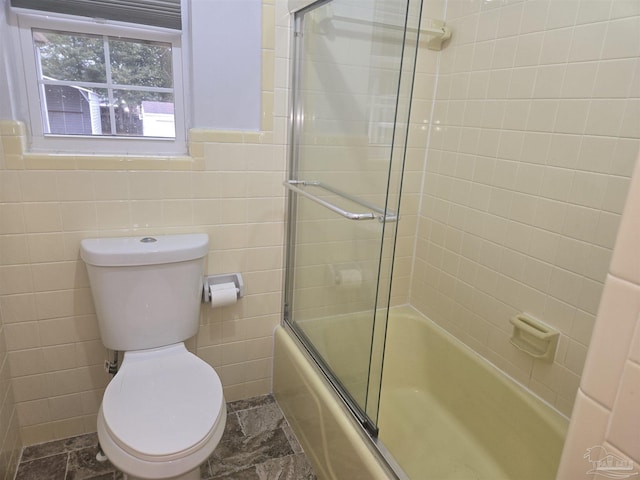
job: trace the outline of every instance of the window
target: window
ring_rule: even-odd
[[[71,19],[22,14],[18,16],[24,62],[32,137],[32,151],[81,152],[86,153],[181,154],[186,152],[180,32],[164,29],[107,24]]]
[[[36,54],[43,128],[45,133],[69,135],[107,135],[155,137],[175,137],[173,77],[171,59],[171,44],[53,31],[32,29]]]

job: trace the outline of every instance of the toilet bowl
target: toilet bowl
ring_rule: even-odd
[[[200,478],[200,468],[219,443],[226,423],[226,407],[220,379],[212,367],[186,349],[184,341],[197,334],[203,285],[204,259],[208,251],[208,236],[204,234],[90,239],[81,241],[81,256],[86,264],[103,344],[109,349],[124,352],[123,359],[115,375],[106,388],[98,415],[97,426],[98,436],[104,453],[114,466],[126,474],[130,480],[155,479],[195,480]]]
[[[199,478],[199,466],[204,463],[220,440],[226,423],[226,412],[221,383],[215,371],[206,363],[188,351],[183,343],[142,351],[126,352],[118,373],[109,384],[105,392],[98,416],[98,436],[104,452],[114,465],[134,478],[157,479],[175,478],[186,479],[185,472],[195,472],[192,478]]]

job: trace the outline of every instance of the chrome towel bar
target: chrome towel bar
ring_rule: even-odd
[[[368,202],[329,186],[325,185],[318,181],[293,180],[289,180],[282,183],[286,188],[301,195],[350,220],[368,220],[377,219],[381,222],[386,221],[392,222],[397,221],[397,216],[394,212],[386,211]],[[306,191],[299,187],[311,186],[320,188],[373,211],[360,213],[352,212],[343,209],[336,205]]]

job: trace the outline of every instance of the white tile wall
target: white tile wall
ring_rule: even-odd
[[[637,475],[640,462],[640,414],[638,410],[638,387],[640,383],[640,272],[640,259],[637,248],[640,226],[637,219],[640,212],[640,156],[623,215],[620,231],[615,246],[610,272],[607,278],[580,386],[576,400],[557,478],[591,478],[586,473],[596,466],[590,460],[601,460],[608,454],[615,455],[619,460],[632,462],[627,472],[630,476]],[[584,458],[589,448],[593,452],[592,457]],[[601,471],[598,477],[610,472]]]
[[[427,156],[411,296],[411,303],[473,346],[568,416],[577,389],[633,165],[640,143],[640,116],[637,111],[640,46],[640,17],[633,1],[600,2],[573,0],[558,2],[476,2],[459,0],[447,2],[447,22],[454,32],[450,44],[439,54],[423,49],[418,64],[439,62],[431,132]],[[538,365],[510,345],[508,317],[522,310],[559,329],[563,336],[553,365]],[[439,9],[425,3],[426,15]],[[425,104],[424,115],[427,119],[431,111]]]

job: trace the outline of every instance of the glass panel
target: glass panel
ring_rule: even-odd
[[[113,84],[169,88],[173,87],[172,58],[171,44],[158,43],[127,39],[109,39],[112,80]]]
[[[140,91],[136,90],[114,90],[114,110],[116,131],[117,135],[130,136],[161,137],[175,137],[175,128],[173,94]]]
[[[33,37],[39,61],[44,133],[66,135],[108,135],[175,138],[175,123],[172,69],[172,49],[171,44],[42,30],[33,30]],[[105,66],[105,58],[111,59]]]
[[[93,135],[110,134],[110,129],[107,123],[106,129],[102,117],[103,105],[107,96],[107,89],[87,89],[79,87],[62,85],[44,85],[43,89],[45,98],[46,108],[42,115],[46,116],[44,124],[49,128],[45,133],[67,135]]]
[[[106,82],[106,75],[103,37],[73,33],[55,32],[43,30],[33,30],[34,44],[37,50],[42,76],[46,78],[65,81]]]
[[[397,210],[408,115],[408,102],[398,111],[399,88],[409,88],[403,96],[409,99],[413,75],[413,54],[406,70],[402,67],[405,39],[406,1],[352,0],[334,0],[298,15],[296,19],[294,119],[290,178],[297,188],[351,213],[373,213],[374,220],[350,220],[300,195],[290,195],[286,312],[286,319],[307,343],[351,404],[370,426],[375,424],[389,288],[391,263],[396,226],[395,214]],[[396,114],[405,115],[397,129]],[[380,307],[385,311],[377,318],[376,310]],[[401,81],[401,73],[406,74],[409,81]],[[390,180],[399,184],[389,189]],[[397,160],[398,166],[392,168],[392,160]]]

